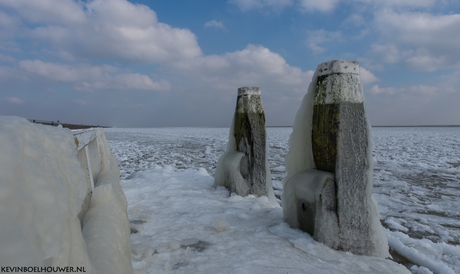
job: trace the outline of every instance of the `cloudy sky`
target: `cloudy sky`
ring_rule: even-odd
[[[230,126],[239,86],[260,86],[268,126],[290,126],[318,63],[336,59],[358,60],[370,120],[373,125],[460,125],[460,0],[173,0],[0,0],[0,115],[16,115],[34,119],[125,127],[186,126]]]

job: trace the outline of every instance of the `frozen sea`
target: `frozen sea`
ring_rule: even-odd
[[[382,259],[356,255],[332,250],[312,239],[308,234],[289,228],[282,220],[282,209],[278,205],[270,204],[266,198],[230,196],[224,188],[213,188],[213,178],[218,158],[224,153],[228,138],[229,128],[150,128],[134,129],[113,128],[105,130],[110,149],[119,161],[122,185],[128,200],[128,212],[131,224],[133,251],[132,262],[137,273],[160,273],[164,272],[183,273],[195,272],[200,273],[402,273],[405,268]],[[392,128],[378,127],[373,129],[374,195],[379,203],[381,220],[386,232],[394,259],[402,264],[413,273],[460,273],[460,127],[398,127]],[[282,190],[281,181],[285,173],[284,161],[292,128],[267,128],[268,154],[275,194],[279,200]]]

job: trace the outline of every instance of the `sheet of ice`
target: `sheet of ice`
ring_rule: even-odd
[[[65,129],[33,124],[22,118],[4,116],[0,116],[0,217],[1,221],[0,246],[0,266],[61,266],[84,267],[89,274],[92,270],[81,231],[80,222],[77,216],[81,209],[87,190],[85,174],[77,158],[77,151],[75,141],[70,131]]]
[[[83,229],[82,233],[87,245],[88,254],[93,267],[98,274],[123,273],[133,273],[132,265],[130,260],[131,256],[131,247],[130,230],[127,212],[127,201],[119,182],[119,172],[117,160],[109,150],[103,133],[101,129],[97,129],[99,148],[99,152],[101,156],[101,170],[96,179],[89,210],[85,215]]]
[[[0,116],[0,266],[23,267],[47,266],[72,267],[64,271],[76,272],[76,267],[84,267],[79,270],[88,273],[132,273],[129,221],[127,215],[127,202],[119,182],[119,172],[117,159],[113,156],[108,147],[102,130],[96,130],[102,168],[97,177],[89,210],[84,218],[83,233],[78,215],[82,209],[83,201],[87,194],[87,182],[85,173],[77,157],[77,142],[70,130],[57,127],[33,124],[22,118]]]
[[[418,245],[413,246],[418,255],[424,255],[427,260],[445,264],[456,273],[460,273],[460,255],[455,251],[460,242],[460,202],[457,197],[460,197],[460,156],[458,152],[460,145],[460,128],[373,128],[374,158],[374,187],[373,192],[380,206],[381,222],[388,228],[386,232],[388,237],[400,237],[400,233],[392,236],[391,232],[400,231],[416,242],[427,239],[436,244],[446,244],[446,249],[433,248],[434,253]],[[120,168],[123,188],[129,185],[133,187],[143,185],[135,180],[136,176],[143,176],[142,171],[153,170],[158,164],[165,171],[169,165],[176,172],[191,169],[205,168],[210,175],[214,175],[216,163],[225,150],[228,136],[229,128],[165,128],[143,129],[121,129],[113,128],[104,130],[111,150],[120,161]],[[282,189],[281,181],[284,176],[284,159],[288,150],[288,140],[293,128],[269,128],[267,130],[267,142],[269,146],[268,160],[270,165],[275,194],[278,199]],[[145,199],[145,207],[140,202],[138,208],[129,213],[132,222],[131,227],[145,233],[144,223],[135,219],[140,215],[150,222],[150,210],[146,214],[135,213],[148,208],[149,204]],[[412,273],[427,273],[427,267],[405,263]],[[134,267],[139,269],[141,265],[148,266],[133,258]],[[145,187],[144,197],[153,197],[157,194],[149,193]],[[250,218],[248,214],[243,211],[240,218]],[[150,250],[157,245],[149,242]],[[129,202],[134,198],[127,197]],[[297,258],[302,261],[303,255]],[[401,241],[409,246],[409,242]],[[233,224],[229,222],[230,230]],[[138,234],[132,234],[133,239]]]

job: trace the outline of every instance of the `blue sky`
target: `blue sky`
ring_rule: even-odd
[[[369,118],[373,125],[460,125],[460,14],[460,2],[453,0],[258,0],[176,0],[172,1],[122,0],[0,0],[0,115],[17,115],[32,119],[55,120],[66,122],[131,127],[180,126],[229,126],[235,107],[237,88],[244,86],[260,86],[268,126],[291,125],[317,64],[334,59],[358,60],[361,67],[361,80],[364,90]]]

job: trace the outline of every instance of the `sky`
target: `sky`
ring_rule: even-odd
[[[336,59],[357,60],[360,64],[360,74],[366,102],[367,113],[372,125],[460,125],[460,0],[290,0],[151,0],[0,0],[0,115],[13,115],[34,119],[122,127],[173,127],[177,126],[230,127],[236,103],[237,88],[247,86],[261,87],[267,126],[291,126],[317,64]]]

